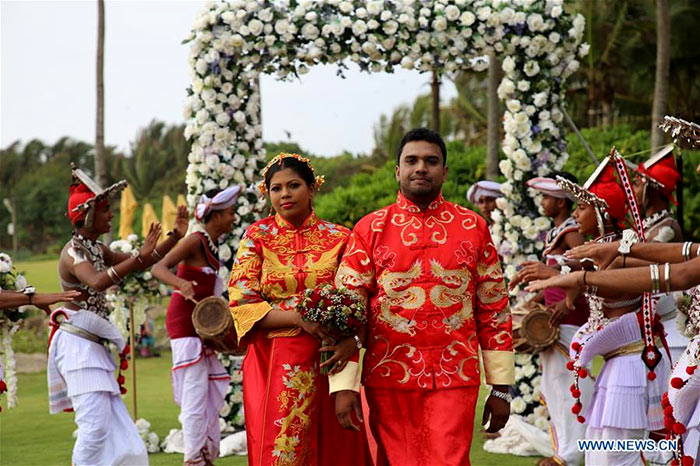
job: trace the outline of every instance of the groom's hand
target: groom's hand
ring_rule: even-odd
[[[484,408],[482,422],[482,426],[486,425],[490,419],[489,427],[485,432],[492,433],[498,432],[504,427],[509,417],[510,411],[510,403],[491,394],[486,401]],[[504,385],[494,385],[492,390],[508,393],[508,386]]]
[[[360,430],[359,426],[354,423],[353,420],[352,413],[354,412],[361,424],[363,422],[362,409],[356,393],[350,390],[343,390],[335,394],[335,403],[336,415],[339,422],[344,429],[351,429],[356,431]]]

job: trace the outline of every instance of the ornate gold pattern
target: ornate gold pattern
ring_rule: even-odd
[[[411,374],[407,362],[399,360],[399,352],[403,350],[405,358],[408,358],[412,365],[423,363],[422,364],[423,371],[425,371],[426,365],[422,353],[409,343],[405,343],[397,345],[390,351],[389,341],[384,336],[375,336],[375,342],[380,341],[384,343],[385,347],[385,353],[375,365],[370,368],[370,373],[378,369],[381,376],[386,377],[392,376],[392,369],[391,364],[396,365],[402,372],[402,376],[397,383],[405,384],[410,380]]]
[[[284,415],[274,422],[281,427],[276,437],[271,459],[273,465],[286,466],[309,464],[312,453],[308,436],[310,421],[309,415],[313,407],[316,389],[316,374],[313,368],[302,370],[299,365],[292,368],[289,364],[283,364],[284,369],[288,371],[283,377],[283,383],[286,388],[279,393],[277,399],[280,403],[279,412]]]
[[[401,233],[401,240],[406,247],[416,244],[419,240],[418,236],[415,232],[407,231],[409,228],[417,231],[421,230],[423,225],[417,217],[413,216],[407,216],[401,213],[399,213],[392,216],[391,223],[396,226],[402,228]]]

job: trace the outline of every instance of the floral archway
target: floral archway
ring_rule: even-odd
[[[341,74],[346,58],[367,72],[392,72],[396,67],[450,73],[471,67],[469,59],[492,50],[501,58],[504,75],[497,92],[505,103],[503,151],[507,157],[499,166],[507,180],[493,232],[504,259],[507,276],[515,274],[515,265],[542,247],[542,231],[550,225],[547,219],[538,215],[524,181],[562,168],[568,157],[562,124],[566,80],[579,66],[577,58],[585,56],[589,46],[580,44],[584,28],[584,17],[566,13],[562,0],[383,0],[298,0],[262,1],[230,0],[208,4],[198,15],[189,38],[192,80],[184,110],[188,121],[184,135],[193,141],[187,172],[188,202],[192,207],[203,192],[233,184],[253,185],[265,158],[261,135],[259,73],[273,74],[280,79],[290,79],[305,73],[315,64],[338,63]],[[264,203],[253,189],[248,190],[238,209],[242,222],[235,229],[231,244],[220,252],[224,259],[230,256],[244,230],[256,220],[256,212]]]

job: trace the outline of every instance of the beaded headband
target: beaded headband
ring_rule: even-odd
[[[264,168],[262,172],[262,179],[257,186],[262,195],[267,195],[267,187],[265,183],[266,176],[270,168],[276,164],[281,164],[283,159],[288,158],[294,158],[301,162],[306,164],[311,170],[314,175],[315,175],[315,169],[310,163],[310,159],[299,155],[295,153],[281,153],[274,157]],[[314,188],[317,192],[325,181],[325,176],[315,176]]]
[[[590,204],[604,210],[608,208],[608,203],[604,200],[580,185],[560,176],[556,176],[556,180],[559,187],[579,202],[586,204]]]
[[[700,147],[700,125],[678,118],[669,116],[665,116],[663,121],[659,126],[664,132],[669,133],[676,143],[679,139],[688,143],[692,147]]]

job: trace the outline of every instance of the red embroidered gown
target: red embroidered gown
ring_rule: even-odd
[[[319,341],[298,328],[270,330],[254,327],[271,309],[293,311],[304,289],[333,281],[340,257],[345,248],[349,232],[347,228],[321,220],[313,212],[299,229],[278,215],[261,220],[250,227],[241,241],[229,284],[230,307],[241,344],[248,346],[243,366],[243,385],[249,465],[362,465],[369,462],[365,433],[343,430],[335,416],[334,400],[329,394],[328,379],[319,372]]]

